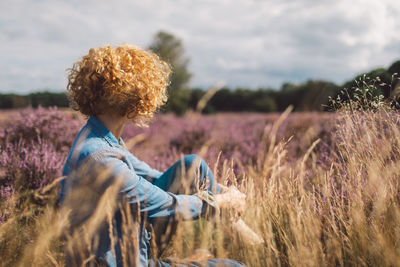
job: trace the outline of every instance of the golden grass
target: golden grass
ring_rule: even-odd
[[[247,194],[246,212],[241,217],[265,242],[260,245],[252,245],[236,232],[230,218],[236,214],[227,211],[211,219],[180,223],[174,239],[162,256],[182,259],[189,256],[198,248],[208,249],[217,257],[230,257],[241,261],[250,266],[400,266],[400,121],[397,112],[383,110],[379,112],[341,112],[338,121],[338,130],[333,135],[336,160],[327,171],[317,164],[317,155],[313,151],[316,140],[306,153],[295,162],[288,162],[284,143],[289,140],[276,140],[275,133],[287,114],[283,114],[273,127],[266,129],[264,142],[269,144],[238,185],[239,189]],[[115,197],[116,192],[111,185],[96,201],[101,206],[91,207],[93,215],[79,223],[80,235],[70,236],[65,241],[62,237],[71,222],[66,219],[65,212],[61,217],[58,207],[51,201],[39,212],[32,212],[38,209],[34,202],[25,202],[27,214],[16,214],[0,227],[1,266],[19,265],[54,266],[65,266],[63,246],[77,253],[89,264],[94,256],[92,251],[97,229],[103,222],[108,221],[110,237],[115,238],[111,215],[116,208],[122,209],[124,224],[123,253],[126,266],[137,265],[136,250],[137,246],[136,231],[139,223],[130,209]],[[216,173],[217,180],[236,183],[236,178],[230,168],[230,163],[226,162],[222,170]],[[46,193],[54,200],[57,188]],[[81,201],[82,192],[78,192],[72,200]],[[82,186],[83,191],[91,189]]]

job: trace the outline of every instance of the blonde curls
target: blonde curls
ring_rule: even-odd
[[[79,111],[86,116],[102,114],[106,112],[115,112],[122,116],[126,116],[139,124],[149,120],[157,109],[166,102],[167,98],[166,88],[169,83],[170,67],[155,54],[151,52],[129,45],[125,45],[114,48],[107,45],[100,48],[90,49],[88,55],[84,56],[81,61],[75,62],[69,72],[67,89],[70,102],[72,108]]]

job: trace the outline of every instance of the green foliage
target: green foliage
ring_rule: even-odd
[[[275,99],[272,95],[274,91],[270,89],[269,92],[267,89],[266,91],[259,89],[259,90],[255,92],[255,94],[253,98],[253,105],[254,111],[261,112],[273,112],[277,110],[277,104]]]
[[[365,111],[380,111],[384,110],[388,108],[392,108],[396,107],[385,104],[383,92],[380,89],[379,85],[380,81],[379,77],[372,79],[363,74],[356,82],[356,85],[351,88],[345,88],[339,93],[335,99],[331,99],[330,108],[333,110]]]
[[[191,96],[189,102],[189,108],[193,110],[195,110],[197,106],[197,105],[201,98],[205,95],[205,91],[203,89],[199,88],[195,88],[191,90]]]
[[[162,31],[160,31],[155,36],[149,48],[150,50],[159,55],[159,57],[170,65],[172,72],[170,80],[171,82],[168,88],[169,98],[166,107],[166,111],[170,110],[180,115],[186,112],[189,106],[189,102],[191,97],[191,93],[189,87],[189,83],[192,75],[188,70],[189,59],[185,55],[185,51],[181,40],[170,33]]]
[[[204,113],[210,113],[218,111],[230,111],[239,112],[246,111],[269,112],[276,111],[276,105],[275,100],[273,96],[274,92],[272,89],[266,90],[260,89],[256,91],[250,89],[238,88],[235,90],[231,90],[228,88],[223,88],[216,93],[207,104]]]
[[[36,107],[40,106],[45,107],[55,106],[60,107],[68,107],[69,103],[65,93],[40,92],[35,92],[37,93],[32,93],[27,95],[5,94],[0,94],[0,109],[4,109],[21,108],[29,106]]]
[[[284,111],[289,105],[293,106],[295,111],[321,111],[325,110],[325,106],[329,104],[329,96],[334,96],[338,94],[339,88],[335,84],[325,81],[311,80],[304,83],[298,85],[294,85],[289,83],[285,83],[282,87],[280,92],[276,95],[278,106],[278,111]]]
[[[392,79],[392,75],[384,68],[379,68],[371,71],[367,73],[361,74],[357,76],[352,80],[344,84],[343,88],[347,88],[351,96],[356,89],[362,90],[369,89],[374,96],[382,95],[386,98],[390,96]],[[370,81],[374,81],[374,88],[369,88]]]
[[[284,111],[289,106],[294,106],[296,111],[310,111],[312,110],[321,111],[325,110],[325,106],[329,104],[329,96],[336,96],[339,89],[335,84],[324,81],[308,81],[308,82],[296,85],[289,83],[285,83],[279,92],[273,89],[261,89],[255,90],[240,88],[231,91],[229,88],[224,88],[217,92],[209,102],[205,109],[205,113],[209,113],[209,111],[230,111],[239,112],[243,111],[268,112]],[[196,90],[196,95],[200,94]]]
[[[397,77],[400,73],[400,60],[397,61],[396,61],[388,68],[388,72],[392,75],[395,75],[396,73]]]
[[[65,93],[58,93],[42,92],[38,92],[36,93],[32,93],[28,95],[29,102],[31,103],[32,107],[36,107],[40,106],[45,107],[55,106],[62,107],[68,107],[69,103]]]
[[[257,90],[246,88],[231,89],[226,87],[216,92],[203,109],[202,113],[229,112],[240,112],[244,111],[257,112],[282,112],[289,106],[293,106],[295,111],[326,111],[334,109],[328,99],[336,99],[339,95],[341,101],[346,101],[367,92],[367,96],[374,99],[381,96],[381,100],[389,101],[393,107],[400,107],[400,60],[393,63],[388,69],[378,68],[366,73],[358,75],[353,79],[339,86],[331,82],[319,80],[310,80],[300,84],[284,83],[279,90],[268,88],[261,88]],[[190,89],[189,84],[192,75],[188,70],[189,59],[184,55],[185,51],[181,40],[169,33],[161,31],[156,34],[152,43],[149,48],[170,64],[173,72],[171,76],[171,83],[168,89],[169,98],[167,104],[162,111],[171,111],[181,115],[189,109],[195,110],[199,101],[206,93],[203,89],[199,88]],[[14,94],[6,94],[0,95],[0,109],[20,108],[30,105],[36,107],[40,105],[44,107],[54,106],[67,107],[68,101],[65,93],[40,92],[23,96]],[[345,93],[339,93],[345,89]]]
[[[28,106],[28,103],[29,101],[26,96],[22,96],[14,94],[1,94],[0,97],[0,108],[3,109],[19,108]]]
[[[190,92],[191,94],[190,89],[186,88],[182,88],[184,89],[178,89],[170,90],[169,95],[169,99],[166,105],[166,110],[168,111],[172,111],[178,115],[182,115],[187,111],[189,106],[188,103],[191,97]]]

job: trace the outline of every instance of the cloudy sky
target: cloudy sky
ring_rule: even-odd
[[[394,61],[400,59],[400,1],[396,0],[171,0],[67,0],[63,1],[49,0],[0,0],[0,92],[24,93],[48,89],[61,92],[66,87],[66,70],[92,47],[129,43],[145,47],[149,45],[155,33],[160,30],[167,31],[182,39],[190,63],[189,68],[193,73],[192,86],[207,87],[223,79],[231,87],[242,86],[254,88],[263,87],[279,88],[283,82],[303,82],[309,79],[326,79],[340,84],[357,74],[378,67],[387,67]]]

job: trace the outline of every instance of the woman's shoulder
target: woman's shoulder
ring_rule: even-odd
[[[89,131],[82,131],[80,135],[77,136],[75,141],[70,151],[66,164],[68,164],[70,168],[74,169],[80,166],[84,162],[90,159],[95,160],[100,160],[105,159],[111,157],[120,157],[124,155],[124,150],[110,145],[108,141],[102,137],[92,133]]]

